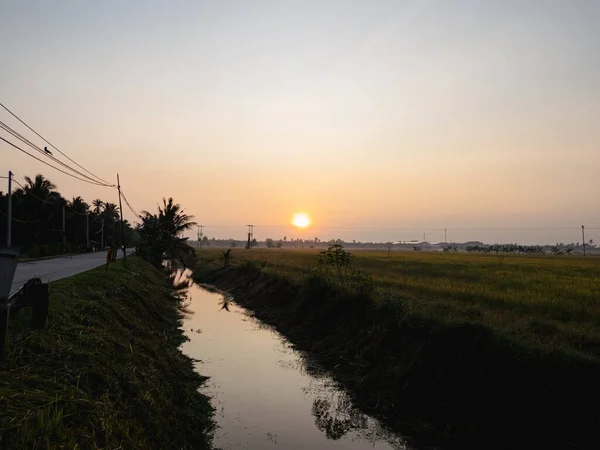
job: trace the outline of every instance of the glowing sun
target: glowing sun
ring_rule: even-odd
[[[306,228],[311,224],[311,220],[308,214],[302,212],[298,212],[293,215],[291,223],[295,226],[299,228]]]

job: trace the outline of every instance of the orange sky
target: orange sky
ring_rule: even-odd
[[[307,211],[315,224],[306,233],[327,239],[388,240],[421,239],[423,229],[565,228],[569,230],[509,231],[456,231],[449,236],[456,240],[517,241],[525,243],[580,240],[579,226],[600,227],[599,171],[600,113],[599,3],[580,1],[576,9],[566,2],[520,2],[513,0],[491,5],[483,2],[377,1],[354,5],[339,1],[319,2],[165,2],[81,4],[74,1],[2,4],[0,14],[5,20],[0,39],[13,44],[1,47],[0,100],[71,157],[104,178],[114,179],[119,170],[125,192],[136,209],[152,209],[162,196],[172,196],[202,223],[208,236],[243,238],[246,224],[255,222],[257,238],[290,236],[293,231],[271,226],[288,224],[294,211]],[[77,182],[1,144],[1,172],[13,171],[18,179],[41,172],[56,182],[63,194],[117,201],[116,192]],[[0,120],[17,128],[17,123],[1,111]],[[443,239],[443,231],[429,231],[431,240]]]

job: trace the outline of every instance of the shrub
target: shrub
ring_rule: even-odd
[[[223,250],[221,251],[222,255],[221,255],[223,262],[224,267],[229,267],[231,263],[232,257],[233,259],[232,249],[230,248],[231,249]]]

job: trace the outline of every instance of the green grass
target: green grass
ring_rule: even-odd
[[[212,426],[212,409],[208,399],[197,391],[205,379],[195,373],[192,361],[180,352],[179,347],[185,338],[178,328],[181,317],[177,300],[170,294],[165,275],[137,257],[131,257],[125,266],[119,262],[111,265],[107,275],[102,268],[50,284],[50,307],[48,323],[45,329],[32,331],[28,324],[31,314],[26,308],[11,320],[7,358],[0,366],[0,434],[13,449],[96,448],[178,448],[208,448]]]
[[[307,269],[315,264],[318,250],[234,249],[231,266],[224,267],[219,249],[200,250],[193,274],[196,281],[213,284],[233,295],[234,300],[251,310],[258,319],[273,325],[296,346],[330,372],[352,396],[355,405],[382,420],[387,426],[426,445],[444,448],[563,448],[580,449],[597,448],[598,415],[594,412],[600,398],[597,383],[600,378],[599,296],[599,259],[576,257],[504,257],[481,255],[413,252],[399,253],[356,251],[355,267],[373,276],[375,290],[364,290],[365,284],[340,283],[325,271]]]
[[[594,359],[600,358],[600,259],[579,257],[527,256],[507,256],[502,259],[492,255],[421,252],[394,252],[390,259],[385,251],[356,251],[355,266],[371,274],[379,291],[402,302],[402,308],[409,304],[410,315],[439,322],[480,324],[522,345],[545,351],[559,350]],[[239,264],[245,260],[266,261],[266,271],[280,276],[296,279],[303,277],[303,270],[314,263],[319,250],[233,249],[233,264]],[[198,253],[204,259],[218,259],[220,250],[208,249]]]

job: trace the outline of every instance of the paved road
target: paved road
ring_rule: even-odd
[[[40,278],[43,282],[54,281],[64,278],[70,277],[79,273],[84,272],[105,264],[106,258],[106,252],[102,251],[98,252],[33,261],[18,263],[10,292],[13,293],[28,280],[32,278]],[[117,258],[122,258],[123,252],[119,250]],[[133,249],[127,249],[127,255],[133,253]]]

